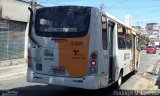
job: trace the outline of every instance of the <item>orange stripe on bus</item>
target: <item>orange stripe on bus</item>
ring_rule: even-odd
[[[88,54],[89,50],[88,52],[89,46],[89,34],[85,35],[87,36],[76,38],[65,38],[65,42],[59,43],[59,66],[66,69],[69,74],[69,76],[76,77],[81,77],[87,75],[88,69]]]

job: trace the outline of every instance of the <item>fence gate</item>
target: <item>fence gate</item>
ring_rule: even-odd
[[[24,45],[25,37],[26,23],[24,22],[13,21],[5,20],[0,19],[0,61],[5,60],[16,59],[23,58],[24,56]]]

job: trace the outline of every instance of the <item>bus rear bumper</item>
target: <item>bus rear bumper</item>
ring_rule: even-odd
[[[40,83],[51,84],[60,85],[62,86],[73,87],[87,89],[98,89],[102,87],[101,81],[99,77],[100,76],[86,76],[83,78],[78,78],[64,77],[52,76],[40,74],[35,73],[32,71],[27,71],[27,81],[30,82]]]

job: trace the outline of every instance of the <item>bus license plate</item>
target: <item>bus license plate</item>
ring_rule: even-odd
[[[53,68],[53,74],[56,75],[64,75],[65,73],[65,69],[61,68]]]

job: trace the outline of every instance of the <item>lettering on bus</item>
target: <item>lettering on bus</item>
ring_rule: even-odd
[[[72,57],[72,59],[80,59],[84,60],[86,58],[84,57]]]
[[[83,46],[83,42],[81,41],[73,41],[72,40],[71,45],[74,45]]]
[[[124,53],[124,60],[130,59],[130,53]]]
[[[44,58],[44,60],[49,61],[53,61],[55,59],[53,58]]]
[[[44,60],[49,61],[53,61],[54,60],[53,56],[54,58],[54,53],[52,49],[45,49],[44,52]]]
[[[61,39],[52,37],[51,40],[52,40],[56,43],[63,43],[68,40],[64,39],[59,38]]]
[[[45,50],[44,51],[44,55],[46,56],[53,57],[53,50],[47,49]]]

